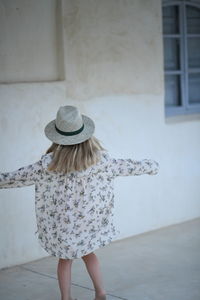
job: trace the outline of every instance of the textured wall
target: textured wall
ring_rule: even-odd
[[[57,80],[63,77],[63,68],[60,63],[62,55],[60,50],[61,44],[61,37],[59,32],[60,26],[60,11],[59,0],[36,0],[32,1],[20,0],[0,0],[0,36],[1,40],[0,51],[0,82],[16,82],[39,81]]]
[[[159,0],[122,0],[100,0],[86,0],[82,1],[76,0],[64,0],[63,3],[65,48],[66,47],[67,58],[65,62],[67,92],[69,96],[78,99],[86,99],[95,96],[118,94],[133,94],[148,93],[159,94],[162,90],[162,69],[160,35],[161,37],[161,12]]]

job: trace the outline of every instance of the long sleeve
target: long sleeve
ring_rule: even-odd
[[[0,173],[0,189],[7,188],[14,188],[32,185],[39,179],[41,172],[42,168],[42,164],[40,160],[35,163],[27,166],[22,167],[15,171],[11,172]]]
[[[110,170],[112,174],[114,177],[119,176],[123,176],[140,175],[145,174],[152,175],[156,175],[158,172],[159,168],[159,164],[155,160],[149,159],[145,159],[138,161],[139,160],[127,159],[116,159],[112,158],[110,161]]]

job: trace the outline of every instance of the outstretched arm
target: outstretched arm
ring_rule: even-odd
[[[11,172],[0,173],[0,189],[5,188],[14,188],[32,185],[37,181],[41,172],[42,168],[41,160],[33,164],[23,167],[22,167],[15,171]]]
[[[116,159],[112,158],[110,161],[110,170],[113,176],[123,176],[140,175],[145,174],[152,175],[156,175],[158,172],[159,168],[159,164],[155,160],[149,159],[138,160],[128,159]]]

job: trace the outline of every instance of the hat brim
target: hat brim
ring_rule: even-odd
[[[44,130],[46,137],[53,142],[57,144],[65,145],[69,145],[78,144],[83,142],[90,138],[93,134],[95,129],[95,125],[92,119],[84,115],[82,115],[82,116],[84,127],[83,131],[75,135],[69,136],[62,135],[56,131],[55,126],[55,120],[52,121],[47,124]]]

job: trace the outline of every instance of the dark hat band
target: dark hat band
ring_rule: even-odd
[[[65,136],[71,136],[76,135],[83,131],[84,127],[84,123],[83,125],[80,129],[76,130],[77,131],[65,132],[60,130],[56,127],[56,123],[55,126],[55,128],[58,133]]]

